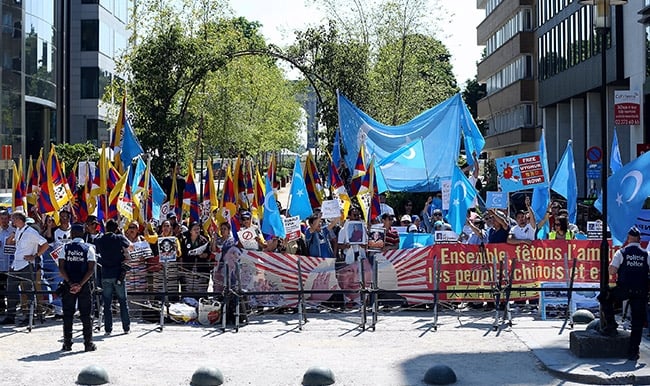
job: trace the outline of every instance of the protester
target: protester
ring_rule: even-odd
[[[257,225],[252,223],[252,217],[251,213],[247,211],[243,211],[240,216],[241,225],[239,231],[241,233],[247,232],[251,232],[253,236],[251,242],[246,243],[240,239],[238,244],[240,248],[252,250],[262,250],[267,247],[266,242],[264,239],[262,234]]]
[[[54,232],[54,242],[57,246],[64,243],[69,242],[71,238],[71,225],[70,221],[71,215],[67,209],[64,209],[59,212],[59,225]]]
[[[486,223],[488,227],[488,243],[507,243],[508,238],[510,229],[507,218],[505,216],[501,211],[494,209],[489,209],[486,218],[485,216]]]
[[[126,257],[125,263],[130,267],[126,274],[126,288],[128,291],[143,292],[147,290],[147,264],[146,260],[153,255],[148,243],[156,239],[150,236],[148,241],[140,232],[140,224],[136,221],[131,221],[127,226],[125,233],[126,239],[130,242],[132,247],[125,251]]]
[[[130,322],[126,283],[126,269],[125,264],[127,260],[128,252],[128,248],[131,247],[131,242],[123,235],[118,233],[119,227],[116,221],[111,219],[106,222],[106,233],[95,240],[97,251],[100,255],[99,262],[102,272],[102,278],[101,280],[103,303],[107,308],[104,313],[104,327],[106,335],[111,335],[113,326],[112,313],[110,308],[113,298],[114,294],[118,301],[120,309],[120,316],[124,333],[128,334],[130,330]]]
[[[89,215],[86,220],[85,225],[85,233],[83,237],[85,242],[89,243],[94,244],[95,239],[101,236],[100,228],[100,224],[98,218],[94,215]]]
[[[340,219],[335,219],[329,223],[327,227],[323,228],[323,224],[319,215],[313,215],[307,218],[307,223],[309,227],[305,232],[305,242],[309,252],[309,256],[331,258],[335,257],[331,242],[331,240],[337,239],[333,229],[338,223]]]
[[[189,227],[189,232],[185,233],[181,242],[181,262],[179,271],[181,287],[181,293],[188,291],[191,292],[207,292],[210,274],[213,265],[210,260],[209,240],[201,234],[201,224],[197,222],[192,222]]]
[[[549,232],[548,237],[549,240],[570,240],[575,239],[575,234],[570,230],[568,228],[569,223],[567,217],[563,216],[554,217],[553,230]]]
[[[7,309],[7,304],[4,293],[7,289],[7,281],[8,277],[6,273],[10,271],[11,261],[13,254],[10,249],[13,247],[5,248],[6,244],[7,238],[15,232],[15,230],[9,223],[9,213],[5,210],[1,210],[0,213],[0,285],[0,314],[4,314]]]
[[[637,227],[632,227],[628,233],[625,246],[616,252],[609,266],[609,274],[616,277],[616,286],[598,296],[604,318],[604,327],[601,331],[604,335],[613,336],[617,334],[617,324],[615,320],[614,304],[628,299],[631,312],[631,331],[628,352],[628,359],[635,360],[639,359],[639,348],[642,336],[642,331],[646,318],[646,308],[648,293],[648,275],[650,271],[650,257],[647,251],[639,246],[641,235]]]
[[[65,283],[63,294],[63,328],[64,340],[62,351],[72,351],[72,330],[75,310],[78,306],[80,320],[83,325],[83,334],[85,351],[96,351],[96,346],[93,342],[93,335],[91,313],[91,303],[92,291],[90,282],[96,264],[94,248],[82,239],[84,233],[82,225],[74,225],[71,230],[72,242],[64,245],[62,256],[59,260],[59,271]],[[105,313],[110,315],[110,311]]]
[[[386,193],[382,193],[379,195],[380,207],[380,214],[387,213],[394,216],[395,214],[394,210],[391,206],[386,203]]]
[[[365,223],[361,221],[361,216],[359,208],[354,207],[349,210],[348,219],[344,224],[341,229],[338,236],[338,245],[343,257],[347,263],[351,263],[358,259],[367,257],[365,251],[367,244],[367,233]]]
[[[14,260],[11,267],[11,273],[7,279],[7,307],[6,316],[0,323],[4,325],[16,323],[16,308],[19,300],[18,289],[20,288],[24,291],[32,291],[36,279],[37,265],[41,257],[47,250],[49,246],[46,239],[41,236],[35,229],[27,225],[27,217],[21,212],[14,212],[11,217],[13,225],[16,229],[15,233],[7,238],[6,244],[15,244]],[[21,307],[21,311],[26,319],[20,324],[25,325],[28,321],[29,313],[29,307],[25,308]]]
[[[224,281],[223,273],[224,275],[225,258],[224,258],[232,247],[236,247],[237,244],[231,232],[231,226],[229,222],[222,222],[219,226],[219,230],[220,234],[213,238],[211,245],[211,249],[215,255],[215,267],[213,271],[213,292],[217,293],[223,291]]]
[[[511,228],[508,239],[508,244],[529,244],[536,239],[535,238],[536,223],[533,211],[530,205],[530,197],[526,195],[525,202],[527,212],[523,210],[517,211],[516,218],[516,225]]]
[[[57,226],[54,217],[50,215],[46,215],[44,219],[44,224],[42,228],[41,235],[46,239],[50,246],[55,247],[55,233]]]
[[[471,229],[471,233],[468,238],[466,244],[473,245],[477,245],[486,244],[488,241],[488,235],[485,229],[485,222],[478,216],[474,217],[468,216],[466,220],[466,225]]]
[[[382,226],[384,229],[384,245],[381,251],[393,250],[399,248],[399,234],[396,229],[392,225],[392,216],[387,213],[381,215]]]
[[[412,215],[412,223],[407,230],[409,232],[424,233],[427,231],[426,230],[422,224],[420,217],[417,215]]]

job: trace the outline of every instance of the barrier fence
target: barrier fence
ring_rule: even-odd
[[[226,310],[218,315],[225,329],[227,315],[237,323],[245,319],[245,313],[264,309],[275,311],[289,308],[299,312],[301,322],[305,320],[303,312],[310,308],[343,309],[351,308],[371,311],[376,321],[376,310],[383,307],[398,309],[413,306],[429,305],[436,309],[440,302],[494,301],[498,293],[501,300],[530,300],[539,298],[541,287],[546,294],[570,291],[578,288],[571,283],[594,284],[599,283],[600,240],[537,240],[528,245],[490,244],[484,246],[457,244],[440,244],[419,248],[393,250],[368,254],[368,258],[349,264],[334,259],[242,250],[233,246],[218,263],[190,264],[175,261],[162,263],[158,272],[148,271],[145,259],[131,261],[132,270],[127,274],[126,282],[131,303],[137,306],[133,311],[140,313],[152,313],[155,320],[160,312],[160,329],[164,324],[164,316],[170,316],[169,304],[185,298],[195,298],[198,306],[202,299],[212,299],[225,307],[238,307],[247,310],[230,313]],[[58,302],[53,286],[33,293],[42,299],[44,294],[53,305]],[[575,263],[573,282],[570,268]],[[52,272],[46,272],[46,276],[57,276]],[[616,249],[610,248],[611,256]]]

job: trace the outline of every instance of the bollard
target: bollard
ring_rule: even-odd
[[[95,365],[91,365],[82,369],[77,378],[77,384],[84,385],[100,385],[105,384],[109,382],[109,378],[106,370],[101,367]]]
[[[435,365],[428,369],[424,376],[423,380],[426,384],[433,385],[446,385],[454,383],[457,381],[456,375],[453,370],[449,367],[445,365]]]
[[[588,324],[593,321],[595,317],[591,311],[584,309],[579,309],[573,313],[572,318],[573,322],[577,324]]]
[[[308,369],[303,376],[302,385],[305,386],[314,386],[331,385],[335,383],[335,379],[334,374],[331,369],[324,367],[319,367],[315,366]]]
[[[222,385],[224,381],[223,375],[219,369],[214,367],[200,367],[194,372],[192,376],[190,386],[215,386]]]

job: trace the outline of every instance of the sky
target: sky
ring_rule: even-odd
[[[451,61],[458,84],[462,88],[466,81],[476,76],[476,63],[480,59],[483,47],[477,45],[476,27],[483,20],[485,11],[476,9],[476,0],[462,0],[450,1],[441,2],[445,9],[437,10],[447,14],[450,22],[440,26],[442,31],[436,37],[446,45],[452,56]],[[235,14],[262,23],[261,29],[268,43],[272,43],[281,47],[290,44],[293,40],[293,30],[319,24],[326,14],[313,6],[305,6],[305,0],[231,0],[231,6]]]

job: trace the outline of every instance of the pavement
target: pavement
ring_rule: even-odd
[[[644,337],[640,359],[636,362],[620,359],[576,358],[569,350],[569,327],[562,329],[563,319],[542,321],[536,313],[514,312],[513,327],[502,325],[495,331],[492,327],[494,312],[443,309],[435,325],[432,311],[401,310],[380,312],[374,329],[360,329],[360,312],[327,313],[320,311],[307,314],[308,322],[300,327],[297,314],[260,313],[251,316],[248,324],[235,331],[206,326],[169,323],[160,331],[157,325],[135,320],[128,335],[120,332],[119,316],[111,337],[95,332],[96,352],[84,353],[79,321],[75,323],[75,342],[72,353],[61,353],[61,322],[49,318],[42,324],[36,324],[30,333],[25,327],[0,326],[0,366],[3,370],[0,385],[73,384],[82,368],[96,364],[107,371],[112,385],[188,385],[194,371],[201,366],[216,367],[224,374],[225,385],[300,385],[307,369],[316,366],[331,369],[336,378],[336,385],[424,385],[423,376],[434,365],[449,366],[457,376],[457,385],[555,385],[594,384],[650,384],[650,341]],[[574,330],[584,329],[586,325],[575,325]]]

